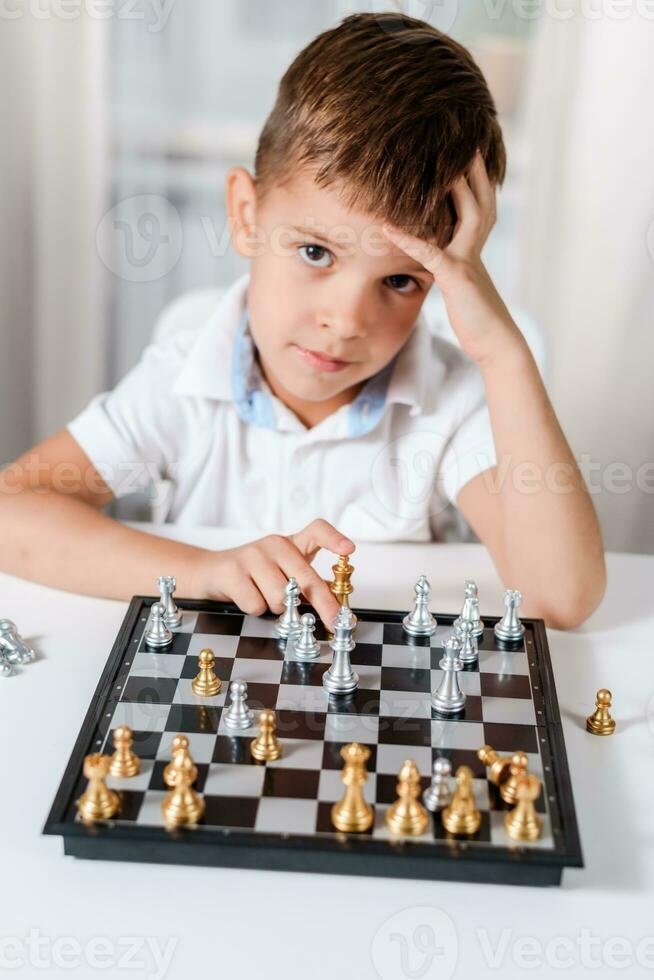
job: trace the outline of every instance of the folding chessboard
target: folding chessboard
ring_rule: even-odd
[[[542,620],[523,619],[526,637],[516,648],[500,648],[492,630],[497,618],[487,616],[477,664],[458,675],[467,697],[464,712],[453,718],[440,717],[430,705],[430,693],[438,686],[443,643],[456,616],[436,614],[439,626],[432,638],[410,638],[401,627],[405,612],[354,609],[358,619],[352,663],[360,678],[359,689],[351,697],[328,697],[321,680],[333,657],[321,623],[317,621],[316,638],[322,641],[320,659],[302,663],[273,632],[274,615],[246,616],[233,604],[179,599],[185,620],[168,648],[158,652],[146,648],[142,635],[153,598],[134,596],[87,713],[43,832],[63,836],[65,854],[87,858],[540,885],[559,884],[564,866],[583,866],[568,766],[545,629]],[[422,837],[394,838],[385,827],[385,812],[396,797],[396,776],[405,758],[416,761],[424,788],[429,785],[433,760],[440,754],[451,759],[453,771],[463,763],[473,770],[475,799],[483,818],[475,835],[457,838],[445,831],[437,812]],[[504,754],[525,750],[531,771],[543,781],[537,807],[544,823],[541,837],[533,843],[515,843],[504,833],[506,806],[475,753],[485,743]],[[77,818],[76,803],[86,783],[81,773],[86,754],[113,751],[111,730],[125,723],[134,730],[134,748],[143,763],[139,776],[107,781],[120,795],[120,809],[113,819],[87,827]],[[162,770],[170,758],[173,737],[185,732],[199,773],[194,787],[204,796],[205,812],[197,826],[169,831],[164,826],[160,804],[166,793]],[[374,807],[374,825],[364,834],[344,834],[332,828],[330,808],[342,795],[340,748],[353,740],[371,748],[365,796]],[[255,715],[263,708],[275,708],[283,757],[263,764],[252,759],[249,746],[258,729],[235,733],[226,728],[221,717],[233,679],[248,681],[248,702]],[[203,647],[212,648],[223,689],[213,698],[196,697],[191,686]]]

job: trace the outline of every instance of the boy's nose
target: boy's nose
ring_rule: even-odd
[[[319,322],[323,328],[328,328],[331,333],[343,341],[364,338],[368,332],[366,310],[364,302],[361,297],[354,297],[350,295],[339,302],[333,302],[324,310]]]

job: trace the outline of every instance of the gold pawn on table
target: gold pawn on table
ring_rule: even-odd
[[[282,747],[275,733],[276,721],[276,716],[274,711],[270,709],[264,709],[261,713],[259,718],[260,728],[260,733],[256,738],[252,740],[250,750],[253,757],[258,761],[271,761],[280,758],[282,754]]]
[[[175,778],[173,773],[187,767],[192,774],[191,785],[197,777],[197,770],[190,755],[188,736],[180,734],[173,739],[171,753],[171,761],[165,766],[163,774],[164,781],[168,786],[173,784],[168,781]]]
[[[509,768],[509,774],[507,778],[500,786],[500,795],[505,802],[514,805],[517,799],[516,792],[518,781],[527,773],[528,761],[528,757],[524,752],[518,751],[511,756]]]
[[[89,781],[87,788],[77,802],[77,807],[80,818],[84,823],[91,824],[98,820],[111,818],[117,811],[119,807],[119,798],[117,794],[106,786],[105,779],[109,770],[109,757],[99,753],[95,753],[85,757],[83,769],[83,774]]]
[[[133,731],[128,725],[122,725],[113,730],[113,741],[115,749],[110,761],[109,772],[114,778],[129,778],[137,775],[140,771],[140,760],[133,750]]]
[[[488,769],[488,777],[494,784],[499,786],[509,776],[509,768],[511,760],[511,756],[500,756],[498,752],[488,745],[484,745],[477,751],[477,755],[480,760]]]
[[[418,798],[421,789],[420,776],[419,770],[413,760],[406,760],[398,773],[397,790],[398,798],[389,808],[386,814],[385,823],[391,834],[416,836],[422,834],[427,828],[429,821],[429,814]]]
[[[476,806],[473,793],[473,772],[468,766],[460,766],[456,773],[456,782],[457,786],[450,805],[442,811],[442,823],[446,830],[453,834],[465,834],[470,835],[476,833],[481,823],[481,815]]]
[[[540,781],[535,775],[527,773],[518,780],[516,789],[517,805],[505,815],[504,824],[506,832],[512,839],[522,841],[532,841],[537,839],[541,832],[541,820],[536,811],[534,804],[540,793],[541,789]]]
[[[212,697],[218,694],[221,689],[221,681],[217,676],[214,669],[215,663],[215,656],[211,649],[205,648],[200,651],[198,661],[200,670],[192,682],[192,689],[193,693],[200,697]]]
[[[606,689],[601,689],[597,691],[596,702],[596,710],[586,719],[586,727],[587,731],[593,734],[602,736],[611,735],[615,732],[616,726],[615,720],[611,717],[610,710],[612,703],[612,695],[610,690]]]
[[[161,803],[161,807],[166,827],[171,828],[196,824],[203,814],[205,807],[204,801],[198,792],[191,787],[197,776],[197,769],[187,749],[177,752],[168,766],[164,769],[164,780],[170,791]]]
[[[367,747],[355,742],[341,747],[340,754],[345,763],[341,778],[346,788],[342,799],[333,805],[331,812],[332,822],[337,829],[346,833],[367,831],[372,824],[374,815],[373,807],[364,800],[363,787],[368,777],[365,765],[370,756],[370,751]]]
[[[334,578],[330,586],[331,591],[338,601],[340,605],[345,605],[349,607],[349,597],[354,590],[351,581],[351,577],[355,568],[350,564],[347,556],[339,556],[337,563],[332,566],[332,570]]]

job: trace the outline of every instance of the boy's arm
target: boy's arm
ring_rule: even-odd
[[[476,362],[484,380],[498,465],[470,480],[460,492],[456,504],[488,549],[506,586],[520,589],[525,594],[524,612],[544,618],[554,628],[575,628],[593,612],[604,594],[606,577],[602,538],[591,498],[557,419],[530,350],[481,261],[481,251],[496,218],[495,188],[489,182],[482,156],[477,153],[468,177],[462,176],[451,189],[459,219],[451,243],[443,249],[385,224],[386,236],[430,271],[444,298],[449,319],[463,350]]]
[[[329,629],[338,611],[338,603],[326,583],[310,565],[321,547],[335,554],[351,554],[356,546],[325,521],[316,520],[294,535],[269,535],[240,547],[217,552],[196,547],[132,529],[100,512],[112,499],[112,492],[71,434],[64,429],[0,471],[0,570],[68,591],[125,600],[136,594],[152,594],[158,575],[169,573],[176,575],[178,595],[234,601],[242,611],[258,616],[268,609],[281,614],[285,584],[294,575],[301,590]]]

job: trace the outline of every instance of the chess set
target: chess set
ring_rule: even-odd
[[[543,620],[517,617],[520,594],[507,589],[505,617],[480,616],[476,585],[468,581],[460,615],[429,612],[429,583],[421,575],[409,612],[350,608],[352,566],[342,557],[334,568],[333,591],[341,604],[330,634],[301,601],[296,581],[288,580],[283,615],[248,616],[230,602],[173,599],[174,579],[158,579],[162,599],[134,596],[92,699],[43,832],[63,837],[65,854],[81,858],[532,885],[559,885],[564,868],[583,865],[560,715]]]

